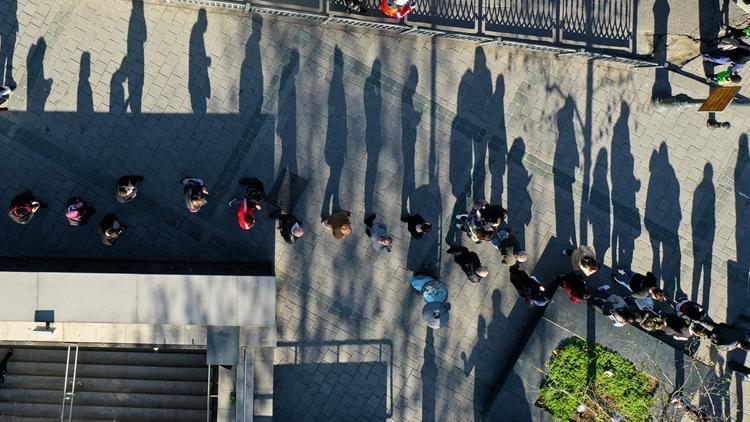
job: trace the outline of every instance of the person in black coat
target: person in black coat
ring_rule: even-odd
[[[519,265],[515,265],[509,268],[510,274],[510,279],[511,283],[517,291],[520,296],[530,304],[536,306],[541,307],[547,305],[549,299],[544,294],[544,288],[536,278],[528,275],[525,271],[521,270]]]
[[[103,244],[107,246],[112,246],[114,243],[124,231],[127,227],[119,222],[118,218],[113,214],[109,214],[101,220],[99,227],[100,236]]]
[[[402,222],[407,223],[407,229],[410,233],[413,238],[418,239],[422,238],[424,235],[430,231],[432,227],[431,223],[427,222],[420,214],[415,214],[410,216],[406,216],[401,219]]]
[[[474,252],[469,251],[465,246],[453,246],[448,249],[447,253],[454,256],[454,260],[462,269],[471,283],[476,283],[488,276],[488,269],[482,265],[479,256]]]
[[[279,221],[278,229],[284,241],[288,244],[294,244],[296,240],[304,235],[304,230],[301,225],[301,222],[292,214],[287,214],[280,211],[275,211],[269,215],[269,218],[274,219],[278,219]]]
[[[143,177],[131,175],[120,177],[117,182],[116,195],[117,202],[126,203],[133,201],[137,195],[139,186],[144,179]]]

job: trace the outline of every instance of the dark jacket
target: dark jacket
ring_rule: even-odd
[[[281,214],[279,217],[279,224],[278,228],[282,237],[286,243],[290,244],[294,244],[297,238],[292,235],[292,230],[295,224],[301,223],[297,219],[293,214]]]
[[[99,231],[101,240],[104,245],[108,246],[112,246],[114,242],[118,239],[120,234],[126,227],[120,223],[114,215],[106,215],[101,221],[99,225]],[[107,230],[115,227],[119,227],[120,230],[117,233],[108,235]]]
[[[645,298],[649,296],[649,290],[652,288],[657,287],[658,281],[654,275],[649,271],[645,276],[641,274],[636,273],[629,281],[629,285],[632,292],[631,296],[635,298],[641,299]]]
[[[522,270],[517,265],[510,268],[510,279],[511,283],[517,291],[520,296],[525,299],[538,296],[541,294],[540,284],[529,276],[526,272]]]
[[[462,269],[470,281],[476,283],[483,279],[476,274],[476,270],[482,266],[479,256],[475,253],[468,250],[468,248],[462,246],[458,247],[454,246],[448,249],[447,253],[454,255],[454,260]]]
[[[121,203],[127,203],[132,201],[137,195],[138,185],[143,181],[143,177],[139,176],[123,176],[118,179],[117,186],[117,190],[116,199]],[[120,187],[132,186],[133,190],[127,194],[120,194]]]
[[[678,316],[675,314],[669,314],[664,317],[667,326],[664,329],[664,333],[671,336],[678,337],[687,338],[691,337],[690,327],[691,323],[689,320]]]
[[[423,237],[425,233],[417,232],[416,229],[417,226],[426,222],[423,217],[419,214],[415,214],[411,216],[404,217],[401,221],[407,223],[407,229],[410,233],[412,237],[418,239]]]
[[[723,323],[719,323],[712,329],[711,334],[712,343],[722,350],[730,350],[736,348],[740,341],[746,340],[748,336],[747,332],[743,329],[730,324]]]
[[[576,272],[572,272],[555,278],[557,282],[568,294],[570,299],[573,303],[578,303],[589,296],[586,283],[581,275]]]

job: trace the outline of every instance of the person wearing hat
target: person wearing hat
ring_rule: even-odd
[[[416,0],[381,0],[380,7],[382,12],[388,16],[392,18],[400,19],[404,17],[413,10],[416,5]]]
[[[352,234],[352,228],[350,220],[351,212],[347,211],[339,211],[330,215],[327,219],[323,220],[323,224],[331,231],[335,240],[339,240],[349,236]]]
[[[99,226],[100,236],[103,244],[111,247],[127,227],[119,222],[118,218],[113,214],[109,214],[102,219]]]
[[[27,225],[43,205],[42,203],[37,200],[31,192],[24,192],[13,198],[11,202],[8,215],[15,223]]]
[[[524,271],[520,269],[520,265],[517,264],[509,268],[510,274],[510,281],[521,297],[531,305],[539,307],[547,306],[549,300],[544,294],[545,289],[544,288],[536,277],[530,276]]]
[[[470,282],[475,283],[479,282],[488,276],[489,272],[487,267],[483,266],[478,255],[464,246],[451,246],[447,251],[448,254],[453,255],[455,261],[461,268],[466,275]]]

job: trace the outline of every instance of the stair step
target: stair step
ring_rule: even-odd
[[[101,406],[108,407],[157,408],[206,410],[206,396],[177,395],[166,392],[162,394],[121,393],[113,392],[93,392],[77,389],[74,398],[75,405]],[[46,404],[61,403],[63,396],[62,389],[50,390],[19,390],[2,388],[0,392],[0,402],[16,402]]]
[[[206,367],[206,359],[204,351],[194,353],[181,351],[180,352],[164,351],[155,352],[151,351],[131,351],[79,349],[78,360],[79,364],[84,363],[123,365],[166,366],[195,367]],[[30,362],[65,363],[67,356],[67,349],[54,349],[36,348],[14,347],[14,352],[10,360],[20,362]],[[7,348],[0,349],[0,359],[4,356]],[[71,361],[75,359],[74,349],[71,349]]]
[[[78,390],[94,392],[110,392],[156,394],[167,392],[178,395],[198,395],[205,397],[207,390],[206,380],[196,381],[173,381],[129,379],[85,378],[77,375],[76,381]],[[0,389],[34,389],[49,390],[62,389],[66,378],[61,376],[16,375],[8,372],[4,384],[0,385]]]
[[[142,379],[147,380],[154,380],[197,381],[206,380],[208,375],[207,365],[201,368],[192,368],[149,366],[83,364],[79,362],[77,369],[77,377],[86,378]],[[9,375],[65,376],[66,363],[26,362],[20,362],[12,359],[8,362],[7,371]],[[68,373],[70,378],[73,373]]]
[[[146,422],[158,421],[163,422],[179,422],[206,421],[206,410],[164,409],[90,406],[80,405],[76,402],[73,407],[73,420],[80,421],[104,420],[111,421]],[[0,420],[14,420],[10,417],[35,418],[42,420],[59,419],[61,410],[61,403],[51,404],[7,403],[0,402]],[[66,418],[69,409],[66,405]]]

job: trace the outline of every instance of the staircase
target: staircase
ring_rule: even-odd
[[[62,410],[64,390],[70,393],[73,387],[73,372],[75,366],[75,394],[65,402],[65,420],[72,413],[72,420],[89,421],[205,421],[207,417],[207,394],[209,369],[206,363],[205,351],[178,351],[142,349],[109,349],[79,348],[77,366],[75,364],[75,347],[71,348],[66,387],[66,361],[68,357],[68,347],[60,348],[18,346],[9,360],[4,384],[0,384],[0,421],[31,421],[59,419]],[[0,360],[8,349],[0,348]],[[217,391],[212,381],[212,392]]]

